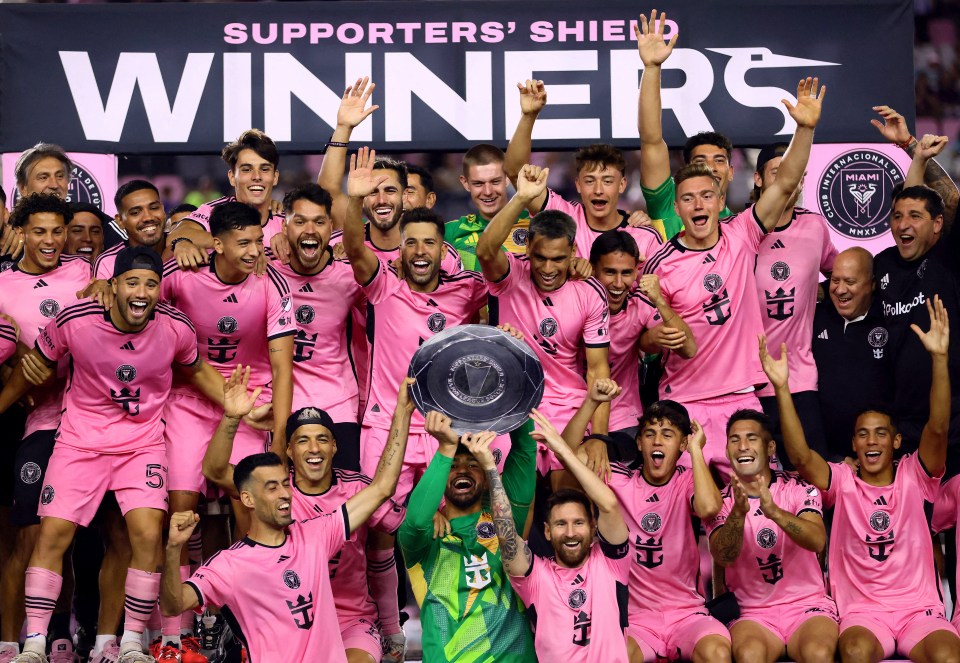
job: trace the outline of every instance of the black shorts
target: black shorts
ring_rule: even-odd
[[[333,431],[337,445],[337,451],[333,461],[334,468],[360,472],[360,425],[351,421],[345,423],[335,423]]]
[[[56,430],[39,430],[23,439],[16,453],[15,465],[14,498],[11,521],[19,527],[39,524],[41,518],[37,515],[43,483],[42,479],[47,470],[48,462],[53,452]]]
[[[24,408],[18,405],[14,405],[0,416],[0,477],[8,477],[0,481],[0,506],[8,507],[13,504],[14,482],[10,480],[14,475],[16,452],[23,436],[26,416]]]

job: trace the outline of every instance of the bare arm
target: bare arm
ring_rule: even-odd
[[[924,334],[916,324],[910,325],[932,357],[932,380],[930,392],[930,414],[922,432],[918,450],[919,456],[926,470],[934,476],[938,476],[944,471],[947,455],[947,438],[951,409],[951,389],[948,368],[949,324],[947,312],[940,297],[935,295],[932,302],[928,299],[926,303],[931,322],[930,330]]]
[[[272,387],[272,401],[274,416],[273,438],[271,450],[279,455],[281,459],[286,459],[286,423],[292,409],[292,370],[294,347],[294,334],[268,340],[268,350],[271,367]]]
[[[687,449],[690,454],[694,485],[693,508],[697,517],[704,521],[714,517],[720,510],[722,506],[722,497],[712,476],[702,450],[706,443],[705,432],[698,422],[691,421],[692,433],[688,442]]]
[[[906,151],[913,157],[908,173],[905,186],[923,185],[933,189],[940,195],[944,203],[944,233],[951,232],[957,209],[960,192],[956,184],[937,162],[935,157],[942,152],[948,142],[948,138],[944,136],[925,135],[919,140],[913,139]]]
[[[250,367],[237,366],[232,373],[230,378],[222,384],[222,398],[224,413],[203,457],[202,470],[204,477],[229,494],[236,496],[236,490],[233,479],[233,466],[229,461],[232,454],[234,440],[240,421],[252,411],[257,399],[262,392],[262,386],[250,391],[248,387],[250,372]]]
[[[361,285],[368,284],[380,268],[380,261],[374,252],[366,245],[362,215],[362,205],[364,197],[376,189],[388,176],[377,175],[373,169],[376,158],[376,152],[364,147],[350,158],[350,172],[348,178],[348,189],[349,201],[344,222],[342,243],[354,273],[355,280]]]
[[[506,275],[509,268],[509,263],[505,253],[501,249],[523,209],[533,200],[545,191],[549,169],[544,169],[528,164],[522,168],[517,180],[517,192],[502,210],[498,212],[481,234],[476,246],[476,255],[480,262],[484,277],[489,281],[498,281]]]
[[[170,520],[170,529],[161,578],[160,605],[163,615],[169,617],[181,614],[198,606],[199,602],[198,596],[192,587],[181,582],[179,568],[182,548],[188,541],[199,520],[199,515],[191,511],[173,513]]]
[[[689,359],[696,355],[697,347],[692,331],[687,323],[671,307],[663,294],[659,284],[659,276],[652,274],[644,274],[638,280],[638,288],[656,307],[663,322],[660,329],[652,328],[645,331],[641,336],[639,342],[641,350],[652,354],[664,349],[675,351],[682,357]]]
[[[661,65],[670,55],[676,42],[678,35],[674,35],[668,43],[664,42],[663,31],[666,20],[665,12],[657,21],[657,10],[652,10],[649,23],[645,15],[640,15],[640,23],[635,32],[637,38],[639,55],[644,66],[640,86],[638,104],[638,125],[641,149],[640,158],[641,167],[640,174],[642,186],[650,189],[658,187],[670,177],[669,150],[662,133],[661,78]]]
[[[720,566],[727,567],[733,564],[738,558],[742,548],[743,540],[743,529],[746,515],[749,510],[749,502],[741,484],[735,475],[731,475],[730,484],[735,500],[733,508],[725,523],[711,534],[709,543],[711,555]]]
[[[765,515],[779,526],[796,544],[805,549],[818,553],[824,549],[826,544],[826,532],[822,517],[814,512],[805,512],[798,516],[781,509],[770,501],[771,507],[764,507],[764,491],[769,495],[769,488],[763,488],[761,492],[761,507]]]
[[[54,362],[49,362],[35,349],[31,349],[16,365],[4,385],[1,393],[0,391],[0,413],[6,412],[9,407],[16,403],[34,387],[27,379],[24,373],[24,367],[23,362],[27,360],[28,355],[50,367],[55,366]]]
[[[585,353],[587,364],[586,381],[589,386],[599,380],[605,380],[610,378],[610,367],[608,359],[609,352],[607,347],[586,347]],[[591,431],[595,434],[607,434],[609,426],[610,404],[606,402],[599,405],[594,412],[591,422]]]
[[[527,80],[525,85],[517,84],[520,94],[521,117],[505,153],[504,169],[512,184],[516,187],[517,179],[521,169],[530,160],[532,140],[532,132],[539,113],[546,104],[547,96],[543,82],[539,80]],[[545,203],[546,191],[528,203],[527,208],[539,210]]]

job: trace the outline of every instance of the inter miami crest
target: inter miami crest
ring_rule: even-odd
[[[775,546],[777,541],[777,536],[774,530],[767,528],[762,528],[757,534],[756,540],[758,545],[762,548],[769,549]]]
[[[872,513],[869,518],[869,524],[872,529],[877,532],[884,532],[890,527],[890,517],[888,513],[879,510]]]
[[[136,368],[128,364],[124,364],[116,369],[115,374],[118,380],[123,383],[131,383],[136,377],[137,373]]]
[[[288,570],[283,573],[282,579],[285,585],[290,589],[296,589],[300,587],[301,583],[300,579],[297,573],[293,570]]]
[[[218,331],[223,334],[232,334],[238,331],[238,324],[235,318],[228,316],[224,316],[219,319],[217,325]]]
[[[585,590],[581,588],[573,589],[568,596],[567,602],[569,607],[573,609],[578,609],[585,604],[587,598],[587,594]]]
[[[40,303],[39,308],[40,312],[44,317],[52,319],[56,317],[60,311],[60,305],[55,299],[45,299]]]
[[[782,261],[777,261],[771,267],[771,275],[774,280],[781,282],[789,278],[791,272],[788,264]]]
[[[315,312],[312,306],[306,305],[301,305],[296,309],[295,316],[298,324],[303,325],[311,324],[315,317]]]
[[[646,533],[655,533],[661,528],[662,522],[661,516],[656,513],[648,513],[643,516],[640,521],[640,526]]]
[[[51,485],[47,484],[43,488],[41,495],[41,504],[45,505],[49,505],[54,499],[55,495],[55,490]]]
[[[42,472],[40,466],[33,462],[27,462],[21,467],[20,476],[21,481],[25,484],[34,484],[40,479]]]
[[[558,323],[554,318],[548,317],[541,321],[539,325],[539,333],[545,338],[549,338],[555,335],[558,330]]]
[[[430,315],[427,320],[427,325],[429,330],[434,333],[438,333],[444,329],[446,325],[446,318],[443,314],[438,312]]]
[[[477,537],[480,539],[493,539],[496,535],[496,530],[493,523],[486,521],[478,522],[476,527]]]
[[[713,273],[708,273],[703,279],[702,286],[711,293],[717,293],[723,285],[723,279],[720,275]]]
[[[511,238],[514,244],[518,246],[526,246],[527,241],[528,237],[528,229],[524,228],[515,228],[512,233]]]
[[[881,152],[868,149],[858,149],[840,155],[825,167],[819,178],[818,195],[822,214],[834,229],[843,235],[856,239],[866,239],[878,236],[889,230],[891,207],[889,202],[894,185],[904,180],[904,174],[896,162]]]
[[[887,344],[889,337],[888,330],[882,327],[874,327],[868,334],[867,338],[868,342],[873,349],[874,358],[882,360],[884,353],[883,347]]]

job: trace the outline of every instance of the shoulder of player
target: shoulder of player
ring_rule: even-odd
[[[154,310],[154,315],[161,319],[168,319],[176,324],[185,324],[191,331],[195,333],[195,329],[193,324],[189,317],[178,309],[168,304],[162,302],[158,302]]]
[[[70,266],[75,267],[79,265],[84,265],[89,272],[90,266],[90,262],[86,257],[74,254],[61,254],[60,259],[61,264],[60,267]]]
[[[357,491],[371,484],[373,479],[360,472],[338,468],[333,469],[338,484],[354,484]]]
[[[106,309],[95,301],[86,300],[75,303],[64,308],[55,318],[57,327],[61,327],[69,322],[84,318],[91,316],[97,316],[102,319]]]
[[[588,297],[596,296],[603,304],[605,308],[608,303],[606,290],[595,277],[582,280],[569,280],[575,289],[581,292],[586,293]]]
[[[103,251],[94,261],[93,266],[94,273],[98,270],[101,263],[105,260],[116,256],[125,248],[127,248],[125,243],[119,243]]]
[[[647,261],[643,265],[643,273],[648,274],[656,273],[661,270],[670,259],[677,256],[682,255],[684,250],[679,241],[679,235],[678,235],[661,246],[653,255],[648,257]]]
[[[485,282],[481,273],[469,270],[463,270],[454,274],[450,275],[443,273],[442,280],[444,284],[462,284],[463,282],[484,284]]]
[[[634,468],[628,464],[620,462],[610,463],[611,477],[611,482],[615,479],[621,482],[625,479],[628,480],[632,479],[634,475]]]
[[[621,229],[634,236],[655,240],[657,244],[664,244],[663,239],[659,232],[654,228],[650,226],[634,226],[626,225]]]
[[[166,278],[180,271],[180,268],[175,258],[169,258],[163,265],[162,277]]]
[[[627,302],[626,306],[628,309],[632,306],[646,306],[655,309],[656,307],[644,294],[638,291],[634,291],[628,294],[626,301]]]
[[[285,277],[273,265],[268,263],[266,267],[265,274],[267,277],[264,282],[274,287],[281,296],[286,296],[290,294],[290,289]]]

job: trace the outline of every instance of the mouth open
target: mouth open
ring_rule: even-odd
[[[663,451],[655,450],[650,453],[652,463],[655,468],[659,468],[662,467],[665,461],[665,454]]]
[[[709,215],[697,215],[692,218],[692,222],[695,228],[705,228],[709,221]]]
[[[304,256],[308,258],[314,258],[319,254],[320,241],[313,239],[301,239],[299,243],[299,247]]]

